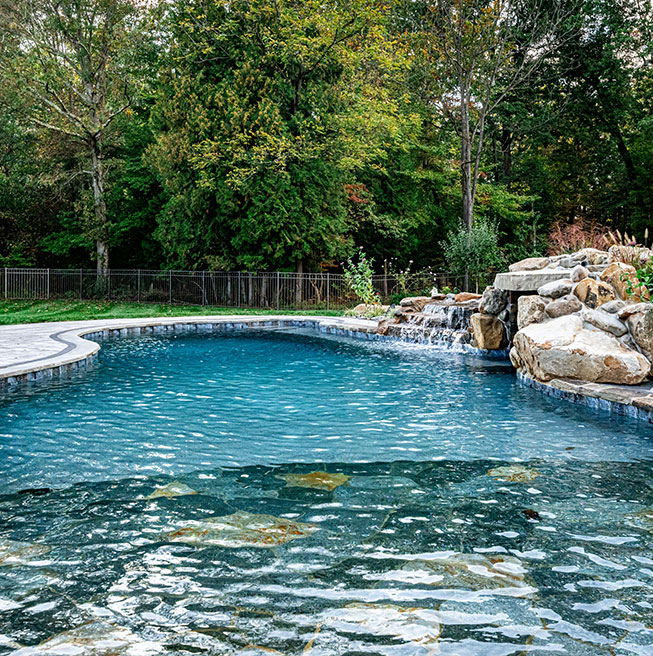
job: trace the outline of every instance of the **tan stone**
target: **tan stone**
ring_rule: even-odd
[[[590,308],[595,309],[603,304],[616,299],[616,294],[612,286],[605,282],[593,280],[595,279],[586,278],[579,283],[574,290],[574,293],[579,300]]]
[[[520,296],[518,302],[517,322],[519,330],[533,323],[540,323],[546,319],[545,309],[548,301],[538,295]]]
[[[400,302],[400,306],[403,308],[408,308],[416,312],[421,312],[425,306],[431,302],[431,297],[423,296],[418,297],[407,297],[403,298]]]
[[[640,283],[637,277],[637,271],[633,266],[617,262],[613,262],[608,266],[601,276],[601,280],[608,282],[615,288],[618,294],[622,299],[632,301],[637,303],[647,301],[651,298],[648,289]],[[633,290],[629,294],[629,288]]]
[[[388,335],[390,323],[388,319],[382,319],[378,322],[377,329],[377,333],[380,335],[384,335],[384,336]]]
[[[51,551],[51,547],[42,544],[9,540],[5,539],[0,540],[0,565],[19,565],[27,563],[30,561],[38,559]]]
[[[511,482],[530,482],[541,475],[538,471],[519,465],[511,465],[507,466],[502,466],[488,470],[488,475],[500,480]]]
[[[264,514],[252,514],[241,510],[230,515],[199,520],[189,520],[180,528],[166,534],[165,538],[171,542],[181,542],[201,547],[216,546],[227,548],[256,547],[270,548],[284,544],[292,540],[306,537],[319,530],[319,526]]]
[[[528,271],[539,270],[548,266],[550,261],[548,257],[534,257],[524,259],[509,266],[509,271],[511,272]]]
[[[466,302],[472,300],[476,300],[481,298],[481,295],[479,294],[468,292],[461,292],[456,294],[454,298],[455,302],[461,303],[462,302]]]
[[[494,315],[476,313],[471,316],[470,321],[475,340],[478,348],[486,350],[495,350],[503,348],[507,345],[506,333],[504,324]]]
[[[306,474],[287,474],[278,476],[279,479],[285,480],[288,487],[302,487],[332,491],[338,487],[344,485],[351,477],[341,473],[331,473],[320,471],[316,471]]]
[[[198,492],[187,485],[179,481],[174,481],[166,485],[155,489],[151,494],[146,497],[147,499],[166,498],[174,498],[179,496],[194,495]]]
[[[635,385],[643,382],[649,374],[651,366],[648,360],[640,353],[626,347],[613,336],[601,331],[583,329],[583,319],[577,315],[570,315],[551,320],[543,324],[530,324],[516,334],[511,359],[519,370],[531,377],[545,382],[557,378],[565,378],[595,382]]]

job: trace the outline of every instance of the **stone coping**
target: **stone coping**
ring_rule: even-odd
[[[577,403],[588,407],[647,421],[653,423],[653,381],[649,381],[640,385],[632,386],[589,382],[569,379],[554,379],[546,383],[535,380],[528,376],[518,372],[517,376],[521,383],[554,398]]]
[[[567,269],[546,269],[527,271],[498,273],[495,277],[494,286],[499,289],[507,291],[524,292],[535,292],[538,288],[547,283],[567,278],[571,276],[571,270]]]

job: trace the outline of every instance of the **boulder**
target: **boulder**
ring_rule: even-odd
[[[531,257],[512,264],[509,267],[509,272],[530,271],[542,269],[548,266],[549,262],[549,258],[545,257]]]
[[[617,299],[604,304],[600,308],[605,312],[607,312],[612,314],[616,314],[626,306],[626,303],[621,300]]]
[[[545,309],[547,315],[552,318],[556,318],[580,312],[583,307],[579,300],[573,295],[569,295],[549,302],[546,306]]]
[[[614,289],[608,284],[602,281],[597,281],[590,278],[586,278],[579,283],[574,290],[574,293],[580,301],[589,307],[594,309],[612,300],[616,300],[616,295]]]
[[[481,298],[481,295],[479,294],[468,292],[461,292],[456,294],[454,298],[455,302],[461,303],[479,299]]]
[[[624,346],[612,335],[600,331],[584,329],[582,317],[575,315],[561,317],[541,324],[530,324],[516,334],[510,356],[515,367],[525,374],[537,380],[546,382],[556,378],[566,378],[594,382],[634,385],[641,383],[649,374],[651,365],[643,355]]]
[[[382,319],[378,322],[377,329],[377,333],[380,335],[384,335],[384,336],[388,334],[389,328],[390,323],[388,319]]]
[[[593,248],[584,248],[578,252],[584,254],[590,265],[602,265],[608,262],[609,256],[609,252]]]
[[[563,278],[563,279],[558,280],[547,283],[538,288],[537,293],[541,296],[549,297],[555,299],[571,293],[572,289],[572,280]]]
[[[503,348],[507,345],[506,331],[503,323],[495,315],[476,313],[471,316],[470,321],[474,337],[478,348],[486,350],[495,350]]]
[[[390,306],[388,305],[367,304],[361,303],[353,308],[350,315],[362,317],[379,316],[383,315],[388,312]]]
[[[619,318],[623,320],[628,319],[632,315],[639,313],[644,313],[651,309],[652,305],[649,303],[635,303],[627,305],[618,311]]]
[[[653,363],[653,304],[647,304],[649,309],[628,315],[627,322],[633,340],[644,355]]]
[[[431,297],[423,296],[417,297],[409,297],[403,298],[400,302],[400,306],[406,309],[410,309],[416,312],[421,312],[426,305],[431,302]]]
[[[567,255],[568,256],[563,256],[558,262],[558,267],[569,269],[573,268],[575,266],[575,262],[574,261],[571,257]]]
[[[581,265],[577,265],[572,271],[570,277],[573,283],[577,283],[584,279],[589,277],[590,273],[587,268]]]
[[[601,280],[610,284],[614,287],[620,297],[625,300],[632,300],[636,302],[647,301],[650,297],[648,290],[638,282],[636,269],[632,265],[624,264],[620,262],[612,262],[604,271],[601,275]],[[632,290],[632,294],[628,292],[629,286]]]
[[[506,307],[509,300],[509,296],[507,292],[496,288],[492,286],[488,286],[484,291],[481,298],[479,309],[481,313],[498,316]]]
[[[530,295],[528,296],[522,296],[518,298],[518,306],[517,321],[518,329],[521,329],[533,323],[541,323],[546,317],[545,312],[545,308],[547,304],[546,300],[538,295]]]
[[[627,333],[627,326],[613,314],[608,313],[600,309],[596,310],[584,308],[582,315],[584,321],[598,329],[609,333],[617,337],[621,337]]]

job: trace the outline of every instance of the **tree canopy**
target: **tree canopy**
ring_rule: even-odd
[[[639,235],[648,227],[653,210],[652,11],[649,4],[622,0],[336,0],[142,0],[0,0],[0,266],[29,266],[168,267],[259,270],[335,270],[360,245],[379,263],[388,258],[449,268],[446,244],[458,243],[476,220],[497,238],[507,258],[526,256],[547,250],[550,226],[581,220]]]

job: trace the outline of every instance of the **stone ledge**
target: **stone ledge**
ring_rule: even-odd
[[[518,379],[522,384],[542,392],[549,396],[617,414],[648,421],[653,423],[653,382],[648,382],[638,386],[624,386],[611,384],[591,383],[568,379],[554,379],[547,383],[540,382],[521,373],[517,372]]]
[[[494,287],[505,291],[524,292],[536,292],[542,285],[563,279],[568,278],[570,274],[570,270],[566,269],[540,269],[542,270],[501,273],[497,274],[495,278]]]

